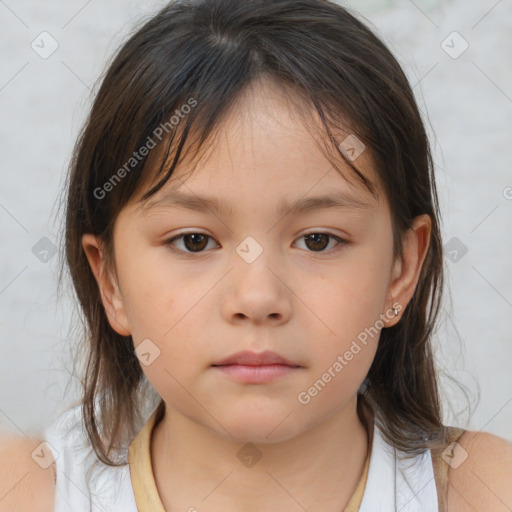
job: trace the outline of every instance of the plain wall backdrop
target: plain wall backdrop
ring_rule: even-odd
[[[436,354],[443,372],[445,423],[494,433],[512,441],[512,67],[512,3],[508,0],[468,0],[434,1],[390,0],[343,2],[373,28],[399,60],[411,82],[430,135],[435,162],[442,213],[442,231],[446,252],[447,287],[440,328],[435,338]],[[0,427],[22,435],[37,435],[44,427],[80,397],[80,387],[70,360],[76,340],[69,332],[70,322],[77,322],[70,288],[59,301],[57,295],[58,253],[63,219],[59,203],[72,148],[91,103],[91,91],[106,63],[133,25],[165,4],[161,1],[106,0],[71,1],[0,0]],[[466,410],[465,395],[450,381],[450,376],[468,387],[471,409]]]

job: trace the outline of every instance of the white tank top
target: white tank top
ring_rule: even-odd
[[[81,405],[70,408],[43,431],[43,438],[48,444],[56,463],[56,498],[54,512],[138,512],[131,480],[129,464],[117,468],[106,465],[99,461],[89,443],[81,422]],[[386,443],[378,426],[375,422],[367,480],[359,512],[438,512],[438,499],[433,465],[430,450],[405,462],[399,457],[402,453],[392,447]],[[96,460],[96,465],[93,471],[89,489],[87,483],[86,472]],[[122,455],[128,461],[128,447]]]

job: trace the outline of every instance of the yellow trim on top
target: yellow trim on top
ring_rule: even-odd
[[[146,423],[143,428],[129,446],[128,455],[131,479],[133,489],[138,512],[166,512],[161,501],[153,474],[151,459],[151,437],[158,414],[158,406]],[[367,479],[370,459],[372,431],[370,434],[368,452],[361,478],[349,502],[343,512],[358,512],[362,501]]]

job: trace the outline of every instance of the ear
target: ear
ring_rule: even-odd
[[[102,302],[106,312],[111,327],[119,334],[123,336],[129,336],[131,332],[122,295],[117,280],[106,267],[102,245],[101,241],[92,234],[84,234],[82,237],[82,244],[91,268],[99,287]]]
[[[394,306],[400,313],[391,319],[387,316],[385,327],[390,327],[399,322],[401,317],[400,311],[404,310],[411,299],[415,291],[423,264],[427,254],[430,243],[431,231],[431,219],[429,215],[425,214],[415,218],[411,227],[405,234],[402,239],[403,247],[403,261],[396,261],[394,265],[389,291],[390,298],[385,311],[390,311]]]

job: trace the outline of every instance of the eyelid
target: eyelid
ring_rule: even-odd
[[[306,251],[308,255],[323,255],[327,256],[335,254],[342,248],[350,243],[348,239],[336,234],[329,230],[315,229],[302,234],[296,239],[299,240],[305,237],[312,234],[323,234],[327,236],[336,240],[337,244],[334,248],[327,251]]]
[[[299,240],[309,235],[316,234],[323,234],[335,239],[338,242],[335,248],[328,251],[305,251],[312,254],[331,254],[337,252],[338,249],[350,243],[347,239],[327,229],[317,228],[316,229],[312,229],[298,236],[295,240]],[[214,241],[219,245],[213,236],[199,230],[187,230],[189,231],[180,232],[165,240],[164,244],[173,252],[185,255],[196,255],[198,256],[207,254],[209,252],[204,250],[195,253],[178,249],[171,243],[187,235],[196,234],[202,235]]]
[[[207,253],[207,251],[201,251],[196,253],[192,252],[185,251],[177,248],[171,243],[182,238],[185,236],[195,234],[202,235],[209,239],[214,241],[219,245],[217,241],[210,235],[206,233],[199,230],[189,230],[187,231],[181,232],[174,235],[170,238],[164,239],[164,245],[168,247],[172,252],[174,252],[185,255],[195,255],[199,256]]]
[[[314,229],[311,229],[304,233],[297,238],[301,238],[308,235],[315,234],[324,234],[329,235],[334,238],[337,238],[346,242],[348,242],[348,236],[346,239],[344,234],[338,234],[331,230],[326,228],[318,228]]]

